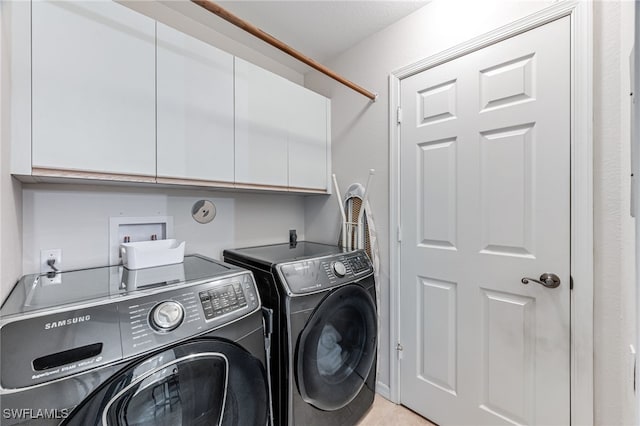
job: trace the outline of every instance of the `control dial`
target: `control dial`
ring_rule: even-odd
[[[170,331],[178,327],[182,322],[184,318],[184,309],[178,302],[172,301],[164,301],[154,307],[150,315],[150,323],[156,330],[163,331]]]
[[[344,277],[346,273],[346,269],[345,265],[341,262],[337,261],[333,263],[332,268],[335,274],[339,277]]]

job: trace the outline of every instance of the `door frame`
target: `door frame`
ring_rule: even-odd
[[[571,187],[571,229],[570,270],[573,286],[570,303],[570,359],[571,424],[593,425],[594,390],[593,385],[593,215],[593,166],[592,115],[593,14],[590,2],[568,1],[557,3],[533,14],[417,62],[392,72],[389,77],[389,101],[390,161],[389,165],[390,209],[389,233],[390,249],[390,379],[389,388],[379,387],[393,402],[400,403],[400,352],[397,348],[400,334],[400,260],[401,256],[400,187],[400,128],[398,124],[398,109],[400,105],[400,86],[401,80],[452,60],[566,16],[570,16],[571,36],[571,92],[570,96],[571,114],[570,135]]]

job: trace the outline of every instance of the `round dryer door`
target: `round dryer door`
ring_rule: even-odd
[[[377,319],[375,303],[369,293],[359,285],[347,285],[332,292],[320,303],[309,319],[300,335],[296,352],[296,378],[300,394],[305,401],[322,410],[331,411],[342,408],[351,402],[358,394],[366,381],[375,361],[377,332]]]
[[[66,424],[118,426],[123,425],[137,426],[180,425],[266,425],[269,411],[265,373],[260,361],[238,346],[226,341],[203,339],[182,344],[145,358],[127,367],[103,385],[72,413]]]

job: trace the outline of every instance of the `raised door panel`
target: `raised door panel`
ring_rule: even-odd
[[[481,253],[530,258],[534,258],[534,210],[535,174],[534,169],[536,140],[534,123],[527,124],[481,132],[479,147],[480,155],[480,166],[479,179],[482,198],[481,202],[482,232]]]
[[[535,367],[536,339],[535,308],[536,300],[530,297],[493,291],[481,288],[482,317],[481,324],[481,361],[480,365],[482,388],[479,407],[492,417],[500,419],[512,424],[535,424]]]
[[[158,177],[178,178],[211,181],[234,182],[234,131],[233,56],[210,45],[158,22],[157,27],[157,159]]]
[[[305,88],[291,83],[289,90],[289,106],[290,110],[288,128],[288,155],[289,187],[327,190],[327,160],[328,150],[327,119],[328,99]]]
[[[456,250],[457,219],[457,189],[456,185],[457,137],[448,138],[416,144],[416,156],[419,164],[417,168],[418,178],[418,200],[417,204],[418,214],[418,246],[442,249]]]
[[[252,184],[284,187],[288,186],[288,139],[287,94],[290,83],[285,79],[241,59],[235,57],[235,182],[241,184]]]
[[[156,176],[155,136],[155,21],[112,1],[68,1],[64,2],[37,1],[32,4],[32,147],[32,164],[34,168],[46,168],[132,175]]]
[[[418,276],[417,302],[417,313],[420,318],[417,329],[417,346],[419,355],[416,359],[418,363],[416,367],[418,380],[426,383],[442,391],[455,396],[457,392],[457,310],[456,283]]]

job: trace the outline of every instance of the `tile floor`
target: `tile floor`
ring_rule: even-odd
[[[357,426],[387,426],[391,425],[398,426],[437,426],[406,408],[400,405],[395,404],[376,394],[373,405],[365,417],[359,422]]]

